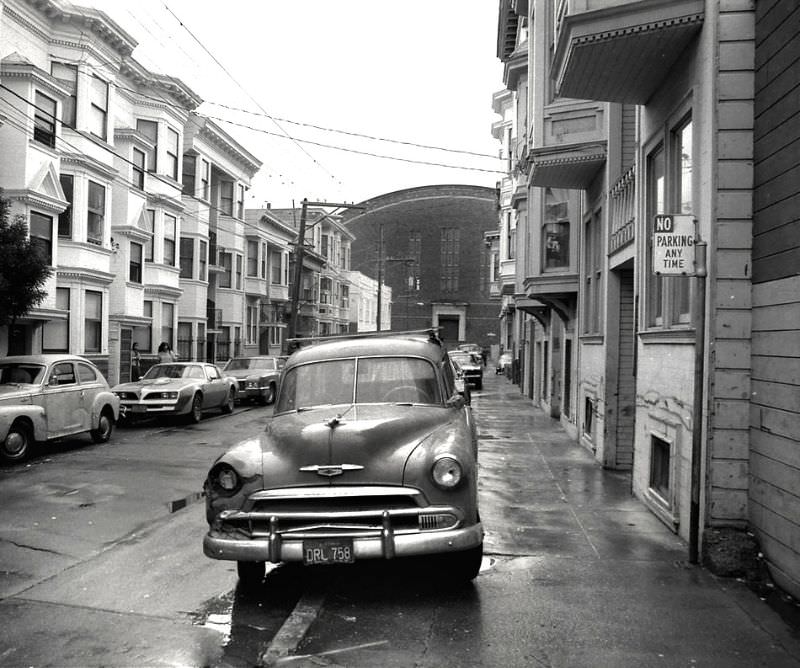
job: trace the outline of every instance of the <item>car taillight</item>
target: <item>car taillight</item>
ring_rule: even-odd
[[[444,456],[436,460],[432,468],[432,477],[435,483],[440,487],[444,489],[450,489],[456,487],[462,479],[463,473],[461,465],[455,458],[448,456]]]

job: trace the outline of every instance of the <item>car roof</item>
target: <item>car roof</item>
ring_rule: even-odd
[[[443,350],[439,341],[416,333],[401,334],[397,333],[358,337],[333,337],[329,340],[311,344],[295,351],[287,362],[287,368],[309,362],[332,360],[344,358],[383,355],[424,357],[437,364],[442,358]]]
[[[0,363],[23,363],[46,364],[51,364],[55,362],[66,361],[79,361],[95,365],[92,361],[82,356],[69,354],[35,354],[33,355],[23,355],[11,356],[0,358]]]

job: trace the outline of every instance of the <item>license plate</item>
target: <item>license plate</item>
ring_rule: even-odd
[[[346,563],[354,563],[354,559],[353,544],[352,539],[326,539],[324,540],[312,540],[303,542],[303,560],[305,565],[322,565]]]
[[[135,405],[130,406],[129,409],[130,410],[135,413],[145,413],[147,409],[146,406],[134,404]]]

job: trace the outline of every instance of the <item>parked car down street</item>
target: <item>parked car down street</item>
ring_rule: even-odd
[[[458,390],[453,367],[438,338],[429,333],[338,337],[299,348],[287,361],[272,417],[264,431],[229,448],[211,467],[204,486],[209,529],[203,541],[205,554],[210,558],[237,561],[239,577],[246,585],[262,580],[266,562],[299,562],[309,565],[351,563],[358,560],[433,555],[442,557],[448,577],[469,581],[478,574],[482,558],[483,531],[477,507],[477,432],[470,406]]]
[[[254,402],[263,405],[268,405],[274,402],[281,373],[287,357],[253,356],[251,357],[236,357],[228,360],[222,370],[224,375],[234,378],[237,384],[237,400]]]
[[[215,364],[200,362],[173,362],[153,365],[139,381],[116,385],[111,389],[119,399],[122,419],[129,420],[140,417],[165,416],[185,416],[187,421],[195,423],[201,420],[204,411],[218,409],[225,413],[231,413],[234,408],[237,389],[235,379],[223,375]]]
[[[23,461],[31,455],[36,443],[88,432],[95,443],[108,442],[120,412],[120,400],[113,394],[99,369],[86,358],[72,355],[45,354],[7,357],[0,360],[0,453],[6,461]]]
[[[459,350],[453,350],[448,353],[451,358],[457,362],[463,373],[466,381],[474,385],[477,390],[481,390],[483,386],[483,364],[480,354],[467,352]]]

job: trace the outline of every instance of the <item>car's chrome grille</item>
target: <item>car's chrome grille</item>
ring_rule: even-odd
[[[243,392],[246,388],[246,381],[244,380],[239,380],[237,381],[238,385],[238,389]]]
[[[377,536],[390,525],[392,531],[397,533],[441,530],[455,527],[459,521],[458,515],[449,508],[420,507],[413,496],[401,495],[367,496],[339,496],[304,498],[256,499],[251,509],[246,512],[229,512],[220,517],[222,528],[252,537],[265,537],[277,534],[284,538],[345,535],[350,536]]]

